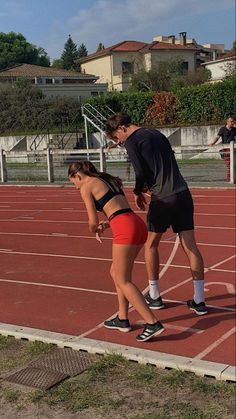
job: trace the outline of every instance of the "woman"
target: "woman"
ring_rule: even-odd
[[[121,180],[106,173],[98,172],[94,165],[88,161],[79,161],[69,165],[68,175],[71,182],[79,189],[87,210],[89,228],[90,232],[96,233],[96,237],[100,240],[100,236],[107,228],[111,227],[113,235],[111,275],[114,281],[117,293],[119,309],[118,314],[115,318],[104,322],[104,326],[111,329],[116,329],[125,332],[131,331],[131,327],[128,318],[128,308],[130,303],[143,318],[146,324],[142,333],[136,337],[136,341],[146,341],[155,336],[161,333],[164,329],[163,325],[158,321],[149,308],[141,292],[132,282],[132,271],[135,259],[146,240],[147,236],[147,230],[144,221],[132,211],[123,192]],[[108,220],[99,222],[97,211],[102,211]]]

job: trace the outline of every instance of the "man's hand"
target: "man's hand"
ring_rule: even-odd
[[[145,207],[147,203],[144,195],[142,193],[138,195],[135,195],[135,203],[137,208],[143,211],[145,210]]]

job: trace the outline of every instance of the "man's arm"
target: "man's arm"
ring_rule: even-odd
[[[136,144],[131,143],[133,144],[125,144],[125,147],[127,151],[129,157],[134,169],[135,175],[135,186],[133,190],[133,191],[135,195],[135,203],[137,208],[144,211],[145,210],[146,202],[147,204],[145,197],[142,192],[143,192],[146,187],[146,182],[144,170],[144,163],[142,157],[141,151],[137,148]]]
[[[213,141],[208,145],[212,146],[217,143],[217,142],[221,137],[223,133],[222,130],[223,132],[223,127],[222,127],[214,138]]]
[[[144,170],[144,163],[141,152],[134,143],[128,143],[124,145],[126,149],[129,157],[133,166],[135,174],[135,186],[133,190],[134,194],[137,195],[141,194],[143,190],[146,185],[146,182]]]
[[[220,138],[220,137],[218,134],[209,145],[212,146],[217,143],[217,142]]]

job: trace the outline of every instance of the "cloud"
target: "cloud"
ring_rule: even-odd
[[[201,15],[205,15],[211,11],[233,9],[233,0],[214,0],[210,1],[200,0],[167,0],[163,1],[159,0],[98,0],[91,6],[86,9],[78,10],[77,14],[61,23],[63,30],[57,26],[57,38],[54,34],[48,41],[48,51],[51,56],[53,47],[55,56],[55,48],[59,49],[61,55],[63,47],[68,35],[71,34],[72,38],[77,45],[84,43],[90,53],[95,52],[100,41],[107,47],[124,40],[137,40],[147,42],[151,42],[153,37],[157,35],[170,35],[172,31],[172,27],[178,27],[179,31],[186,30],[182,25],[187,26],[188,18],[195,16],[200,19]],[[214,21],[209,23],[214,26]],[[190,32],[188,36],[193,36]]]
[[[71,29],[70,33],[74,39],[85,43],[89,49],[95,49],[95,43],[103,42],[107,46],[125,39],[137,39],[137,35],[144,36],[146,33],[156,35],[163,33],[169,34],[168,26],[172,20],[181,19],[190,15],[206,13],[214,7],[214,10],[220,9],[224,9],[232,5],[232,0],[226,0],[223,2],[220,0],[209,1],[201,0],[167,0],[163,1],[153,0],[122,0],[118,1],[108,0],[100,0],[89,9],[80,11],[77,16],[75,16],[68,21],[68,25]]]
[[[22,18],[32,16],[32,11],[24,7],[16,1],[7,1],[6,3],[1,5],[3,11],[0,12],[0,17],[15,18]]]

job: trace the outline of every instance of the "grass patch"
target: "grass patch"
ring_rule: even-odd
[[[82,417],[97,419],[167,419],[171,418],[178,419],[233,419],[235,411],[234,405],[235,401],[235,385],[218,381],[208,378],[197,377],[193,374],[176,370],[162,370],[150,365],[143,365],[129,361],[120,355],[113,354],[98,357],[98,362],[93,363],[85,372],[75,377],[68,379],[47,391],[37,390],[26,392],[0,387],[0,410],[7,402],[17,410],[23,406],[29,417],[34,417],[27,412],[35,412],[35,404],[49,417],[57,414],[58,408],[63,417],[67,417],[69,412],[74,413]],[[24,366],[25,362],[53,349],[53,346],[39,342],[32,342],[17,341],[12,338],[5,338],[1,337],[0,358],[4,356],[12,359],[16,358],[19,365]]]

